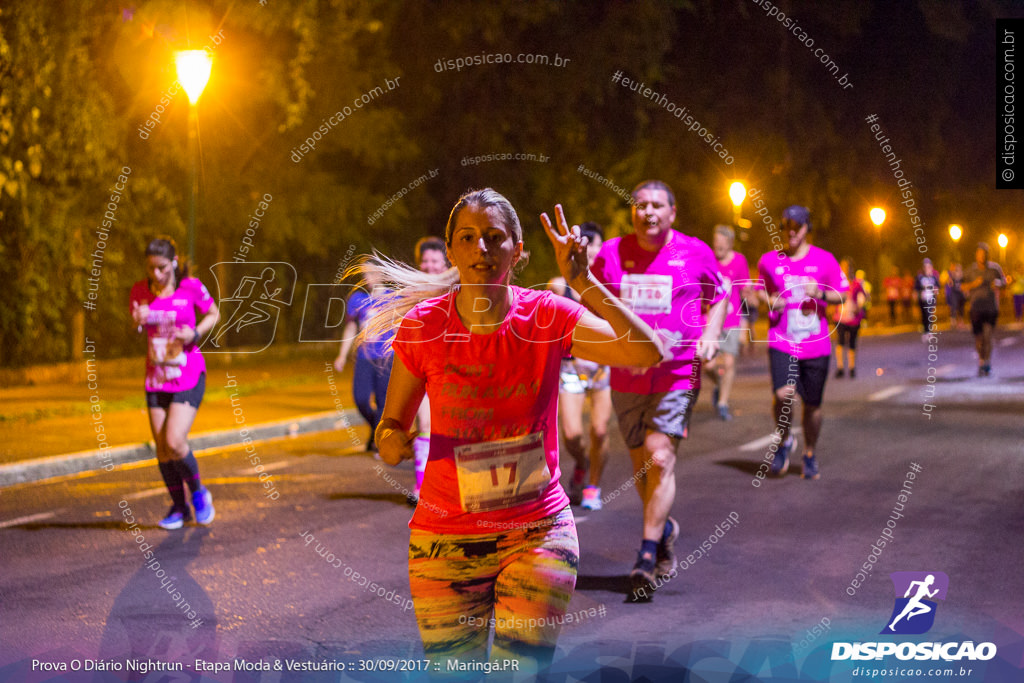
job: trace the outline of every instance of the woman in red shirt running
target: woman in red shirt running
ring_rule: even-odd
[[[523,257],[522,227],[508,199],[490,188],[465,194],[453,208],[444,233],[448,254],[458,279],[437,277],[431,282],[420,272],[389,262],[369,263],[395,285],[395,295],[368,327],[368,334],[379,333],[404,313],[393,343],[395,358],[377,441],[382,459],[393,466],[413,456],[413,419],[424,393],[429,397],[431,412],[430,450],[418,506],[412,519],[409,558],[410,585],[425,653],[431,660],[516,658],[527,672],[549,664],[575,584],[579,555],[577,535],[567,495],[559,484],[557,407],[560,361],[570,355],[604,364],[650,366],[662,360],[662,346],[653,331],[591,275],[578,226],[569,227],[559,205],[554,225],[545,213],[541,217],[564,279],[580,296],[584,305],[549,292],[511,286],[514,269]],[[490,658],[487,646],[491,624],[495,630]]]

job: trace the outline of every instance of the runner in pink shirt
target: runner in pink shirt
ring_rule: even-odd
[[[867,297],[863,279],[859,274],[864,271],[852,271],[851,260],[847,258],[839,262],[842,272],[847,274],[850,287],[844,304],[835,308],[833,320],[836,324],[836,338],[835,356],[837,368],[834,378],[839,379],[845,376],[847,368],[851,379],[856,378],[856,352],[859,329],[866,315],[865,308]],[[844,354],[847,358],[844,367]],[[854,272],[854,277],[849,276]]]
[[[806,479],[818,479],[819,471],[815,448],[822,423],[821,406],[831,355],[830,327],[826,315],[828,304],[844,304],[849,286],[846,276],[832,254],[809,243],[807,239],[812,225],[807,207],[793,205],[784,210],[782,221],[782,234],[789,237],[784,251],[770,251],[761,257],[758,266],[769,308],[769,355],[773,389],[777,440],[770,446],[771,466],[763,465],[756,475],[758,479],[764,478],[766,469],[776,476],[783,476],[789,468],[789,452],[795,444],[790,435],[790,412],[796,393],[803,399],[803,424],[805,444],[802,476]]]
[[[185,484],[191,491],[196,521],[205,525],[212,521],[215,515],[210,492],[201,484],[197,462],[188,443],[188,435],[205,391],[205,361],[199,349],[202,338],[213,330],[219,319],[218,308],[206,288],[198,279],[189,277],[188,262],[179,264],[174,243],[168,238],[156,238],[148,244],[146,250],[148,279],[135,283],[130,294],[131,312],[140,332],[145,328],[148,344],[145,385],[147,405],[160,471],[172,499],[172,506],[167,516],[158,524],[164,529],[179,529],[193,516],[185,497]],[[196,323],[196,308],[204,317]]]
[[[613,368],[611,377],[612,399],[618,422],[631,457],[636,485],[644,510],[641,547],[630,575],[633,601],[648,601],[657,576],[670,576],[677,565],[673,547],[681,526],[669,515],[675,499],[674,467],[678,445],[686,433],[688,420],[700,386],[701,362],[713,359],[718,349],[724,315],[728,302],[714,254],[704,242],[671,229],[676,216],[675,197],[668,185],[655,179],[639,183],[633,192],[633,234],[608,240],[595,260],[593,272],[617,296],[621,296],[637,315],[654,327],[669,349],[671,357],[647,370]],[[705,328],[701,306],[710,305]]]
[[[574,588],[579,555],[576,531],[567,496],[559,484],[557,406],[560,361],[569,355],[598,362],[650,366],[661,360],[663,350],[652,329],[605,289],[588,271],[585,242],[577,226],[569,227],[558,205],[555,224],[541,215],[562,275],[586,306],[550,292],[521,289],[510,284],[514,268],[523,256],[522,230],[517,214],[506,198],[489,188],[464,195],[452,210],[445,232],[446,249],[458,277],[453,287],[447,273],[431,276],[389,261],[371,261],[367,264],[396,286],[395,293],[368,324],[366,335],[378,336],[402,319],[392,345],[395,356],[383,417],[376,431],[381,458],[391,466],[414,456],[413,419],[425,393],[429,398],[431,417],[430,451],[417,507],[410,524],[409,568],[410,587],[426,655],[443,667],[446,658],[473,659],[517,658],[529,672],[549,663]],[[494,627],[492,651],[486,652],[492,618]]]
[[[720,269],[724,285],[729,295],[718,356],[704,366],[706,374],[713,382],[712,403],[721,420],[727,421],[733,419],[728,404],[735,377],[735,364],[740,352],[740,347],[747,332],[743,325],[741,314],[744,299],[752,289],[747,258],[734,250],[735,233],[732,227],[723,224],[715,226],[712,247]]]

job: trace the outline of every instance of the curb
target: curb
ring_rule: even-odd
[[[97,449],[34,459],[8,465],[0,465],[0,488],[26,483],[37,482],[56,477],[98,470],[112,471],[119,465],[148,460],[156,458],[154,443],[151,441],[104,449]],[[350,428],[354,417],[362,418],[352,411],[329,411],[294,418],[248,426],[247,438],[254,442],[294,436],[301,434]],[[245,441],[240,435],[241,428],[196,434],[188,439],[195,452],[240,444]]]

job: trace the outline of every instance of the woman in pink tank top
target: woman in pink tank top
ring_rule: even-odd
[[[185,486],[189,489],[196,522],[206,525],[213,521],[214,515],[211,493],[201,484],[197,463],[188,443],[188,434],[205,391],[205,362],[199,348],[203,337],[211,332],[219,320],[218,308],[204,285],[196,278],[189,277],[188,262],[179,261],[175,244],[170,238],[155,238],[146,247],[147,279],[136,282],[130,293],[130,309],[139,331],[146,333],[148,348],[145,383],[147,407],[160,471],[172,499],[172,505],[168,514],[159,524],[164,529],[178,529],[192,519],[192,511],[186,499]],[[203,316],[197,323],[196,309]]]

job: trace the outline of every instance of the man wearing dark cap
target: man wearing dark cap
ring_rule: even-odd
[[[781,231],[785,244],[777,244],[775,249],[763,255],[758,264],[759,274],[765,285],[764,294],[769,307],[769,355],[777,436],[764,459],[773,454],[769,472],[776,476],[785,476],[789,466],[789,453],[796,443],[790,433],[792,404],[797,393],[803,401],[804,452],[802,478],[819,479],[819,467],[815,449],[822,422],[821,405],[832,349],[826,311],[828,304],[843,305],[849,288],[847,277],[832,254],[809,243],[807,239],[811,228],[810,212],[806,207],[793,205],[783,211]],[[759,470],[756,476],[764,479],[763,471]]]
[[[998,316],[998,300],[1000,289],[1006,285],[1006,279],[999,264],[989,260],[989,246],[982,241],[977,245],[975,262],[965,270],[962,288],[967,294],[970,305],[970,318],[978,355],[978,377],[990,376],[991,371],[992,336]]]
[[[939,276],[930,259],[924,258],[922,270],[918,272],[915,278],[915,288],[923,329],[923,340],[927,341],[934,329],[934,322],[936,318],[936,307],[938,302]]]

